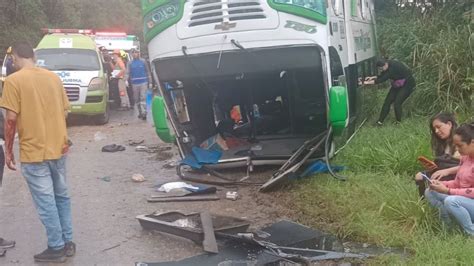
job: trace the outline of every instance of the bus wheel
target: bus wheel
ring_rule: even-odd
[[[107,104],[106,109],[104,114],[98,115],[95,119],[95,123],[98,125],[103,125],[108,123],[110,116],[110,108],[109,104]]]

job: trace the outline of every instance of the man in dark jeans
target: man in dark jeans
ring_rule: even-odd
[[[0,236],[0,256],[4,254],[5,253],[5,249],[14,247],[15,245],[15,241],[11,241],[4,239]],[[3,147],[4,146],[0,145],[0,188],[2,184],[3,175],[4,171],[5,159]],[[3,112],[0,111],[0,137],[3,141],[4,137],[4,119]]]
[[[383,122],[390,110],[390,107],[393,103],[394,107],[395,115],[397,122],[401,122],[402,112],[402,104],[410,95],[413,91],[416,85],[416,83],[411,71],[407,66],[402,63],[395,60],[391,60],[379,59],[376,64],[381,71],[380,75],[366,78],[363,84],[366,85],[380,84],[390,79],[392,84],[389,92],[386,97],[378,120],[376,125],[383,125]]]

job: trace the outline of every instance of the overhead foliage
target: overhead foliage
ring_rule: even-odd
[[[142,20],[140,12],[140,2],[127,0],[102,1],[88,0],[0,0],[0,56],[2,56],[7,47],[11,45],[13,41],[25,40],[34,46],[38,43],[42,35],[41,28],[88,28],[96,30],[111,30],[124,31],[131,34],[142,36]]]

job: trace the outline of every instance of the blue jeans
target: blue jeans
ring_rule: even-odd
[[[66,182],[66,157],[64,156],[57,160],[51,160],[38,163],[21,163],[21,170],[27,182],[34,202],[40,218],[46,230],[48,241],[48,247],[55,249],[59,249],[63,248],[66,242],[72,241],[71,205]]]
[[[470,235],[474,235],[474,225],[473,221],[474,217],[474,199],[468,198],[463,196],[451,195],[444,194],[433,191],[427,189],[425,192],[425,196],[429,203],[435,207],[439,208],[440,212],[440,216],[443,221],[444,222],[449,225],[451,222],[450,216],[454,217],[456,221],[460,224],[466,233]]]

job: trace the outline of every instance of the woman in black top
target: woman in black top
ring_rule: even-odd
[[[378,84],[390,79],[392,84],[389,92],[385,99],[377,124],[382,125],[384,120],[388,114],[391,106],[393,104],[397,122],[401,122],[402,110],[402,104],[407,99],[414,89],[416,85],[416,83],[410,69],[405,65],[395,60],[390,60],[380,59],[376,64],[378,68],[382,70],[380,75],[366,78],[364,85]]]

